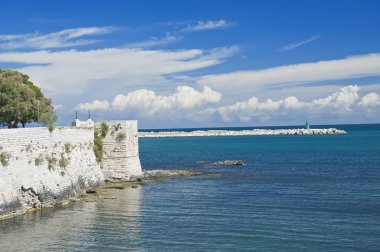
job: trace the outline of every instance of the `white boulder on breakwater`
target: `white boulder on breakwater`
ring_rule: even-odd
[[[200,130],[187,132],[183,131],[178,131],[144,132],[139,132],[139,137],[182,137],[205,136],[250,136],[273,135],[311,135],[334,134],[344,134],[348,132],[334,128],[328,128],[326,129],[263,129],[241,130]]]

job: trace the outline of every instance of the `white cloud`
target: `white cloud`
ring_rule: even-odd
[[[54,110],[58,111],[56,110],[62,110],[64,107],[64,105],[60,104],[54,104],[54,106],[53,104]]]
[[[283,105],[285,109],[289,109],[298,110],[303,108],[307,105],[303,102],[301,101],[296,97],[294,96],[290,96],[285,99],[284,98]]]
[[[82,103],[78,104],[77,109],[82,111],[95,110],[108,110],[110,106],[110,105],[107,100],[106,102],[104,99],[104,101],[94,100],[94,101],[87,103]]]
[[[107,96],[119,92],[123,89],[128,91],[142,86],[147,87],[158,87],[164,83],[169,83],[166,75],[205,68],[221,63],[227,57],[231,56],[237,49],[236,47],[229,47],[227,48],[218,48],[207,51],[198,49],[166,51],[123,48],[119,49],[115,48],[81,51],[73,50],[68,50],[55,52],[51,51],[18,52],[4,53],[0,53],[0,62],[19,63],[27,65],[17,70],[19,70],[29,75],[34,82],[39,83],[44,90],[51,96],[56,97],[71,94],[76,94],[80,95],[87,90],[93,94],[96,92],[100,92]]]
[[[159,46],[161,46],[177,42],[183,39],[183,37],[181,36],[176,36],[168,34],[166,34],[166,36],[162,38],[154,37],[144,41],[133,43],[125,45],[125,47],[132,48],[149,48]]]
[[[181,86],[176,88],[176,92],[173,96],[172,98],[172,102],[181,108],[187,108],[198,107],[204,104],[209,103],[218,103],[221,98],[221,94],[212,90],[212,89],[208,87],[204,87],[203,91],[201,92],[198,91],[188,86]]]
[[[278,100],[268,99],[261,101],[258,97],[254,97],[228,105],[219,105],[223,102],[221,99],[222,95],[208,87],[200,91],[188,86],[181,86],[176,88],[173,94],[165,95],[158,95],[154,90],[141,89],[125,94],[116,95],[112,101],[100,101],[96,100],[92,102],[79,104],[78,107],[81,110],[92,110],[107,111],[107,113],[120,113],[124,116],[133,117],[142,120],[152,120],[156,122],[161,122],[184,121],[202,123],[208,122],[213,123],[221,122],[226,123],[269,123],[279,120],[285,120],[290,121],[294,119],[298,123],[302,120],[312,119],[314,122],[323,119],[334,121],[342,118],[346,120],[350,118],[357,118],[357,116],[368,116],[364,113],[362,108],[369,109],[373,116],[380,111],[374,110],[380,107],[380,98],[378,94],[374,93],[367,94],[360,98],[359,92],[360,88],[354,84],[341,88],[337,91],[325,97],[311,100],[312,101],[302,101],[295,96],[291,96]]]
[[[338,91],[326,97],[319,99],[315,99],[309,102],[301,101],[297,98],[293,96],[282,99],[276,101],[268,99],[262,103],[256,96],[244,101],[236,102],[235,104],[219,107],[214,112],[219,114],[223,121],[228,122],[239,121],[237,122],[264,121],[284,115],[289,118],[295,115],[299,116],[301,114],[305,117],[323,118],[329,116],[345,116],[352,115],[358,106],[364,107],[378,105],[380,104],[380,99],[378,95],[374,93],[369,94],[365,96],[357,103],[359,99],[359,87],[355,85],[351,85],[342,88]]]
[[[41,49],[60,48],[78,46],[86,45],[96,43],[97,40],[88,39],[84,39],[81,37],[100,35],[112,32],[117,29],[113,27],[84,27],[82,28],[66,29],[61,31],[45,34],[36,33],[28,34],[2,35],[0,35],[0,48],[5,49],[12,49],[26,48]]]
[[[363,108],[371,109],[375,107],[380,106],[380,97],[378,94],[374,93],[369,93],[361,98],[359,104],[358,102],[358,106],[362,107]]]
[[[196,22],[198,23],[188,25],[183,31],[189,32],[198,31],[212,30],[217,29],[231,27],[232,25],[232,23],[226,21],[226,20],[220,19],[222,20],[218,20],[200,21]]]
[[[269,85],[304,83],[331,80],[335,80],[357,78],[367,76],[376,76],[380,75],[380,54],[373,53],[365,55],[353,56],[342,59],[290,65],[269,68],[261,70],[241,71],[234,72],[223,74],[206,75],[198,80],[199,84],[211,87],[220,92],[233,92],[243,94],[252,93],[253,90],[257,90]]]
[[[314,36],[311,37],[305,40],[301,41],[294,42],[286,45],[280,48],[280,51],[285,51],[292,50],[309,43],[314,41],[320,37]]]
[[[151,117],[162,112],[164,117],[167,113],[171,113],[200,107],[207,104],[220,102],[221,94],[207,87],[206,87],[200,92],[189,86],[181,86],[176,88],[175,92],[171,95],[166,96],[158,95],[153,90],[141,89],[129,93],[125,95],[121,94],[117,95],[113,100],[111,104],[113,110],[123,111],[131,113],[139,112],[142,117]]]
[[[34,35],[32,34],[9,34],[7,35],[0,35],[0,41],[5,41],[21,39],[25,39],[30,37]]]
[[[274,101],[269,99],[261,103],[257,97],[253,97],[245,101],[237,102],[232,105],[219,107],[216,111],[218,112],[221,117],[223,121],[228,122],[232,121],[237,120],[241,122],[246,122],[251,121],[253,117],[260,115],[267,116],[268,114],[278,110],[283,102],[282,100],[278,101]]]
[[[169,115],[167,114],[175,114],[180,117],[185,116],[184,111],[188,112],[208,104],[213,104],[219,102],[221,98],[221,94],[205,86],[202,91],[198,91],[191,87],[187,86],[180,86],[176,88],[174,93],[170,95],[157,95],[153,90],[141,89],[125,94],[116,95],[112,102],[95,100],[92,102],[78,104],[77,109],[80,110],[98,110],[103,111],[107,110],[120,111],[127,114],[132,114],[136,115],[140,118],[151,118],[158,115],[164,117]]]
[[[310,110],[318,110],[318,113],[322,108],[326,108],[330,110],[335,108],[340,112],[350,112],[351,110],[351,106],[358,100],[359,96],[358,91],[359,91],[359,87],[355,85],[351,85],[342,88],[337,92],[336,92],[331,95],[321,99],[316,99],[311,102],[308,106]]]

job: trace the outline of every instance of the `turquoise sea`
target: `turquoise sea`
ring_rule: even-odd
[[[47,209],[0,222],[0,251],[214,251],[380,251],[380,125],[339,125],[331,127],[347,130],[347,135],[292,136],[193,137],[179,138],[140,138],[140,157],[144,169],[187,169],[197,171],[204,175],[197,177],[187,177],[150,182],[140,187],[111,191],[119,199],[106,199],[96,202],[83,202],[56,209]],[[239,158],[247,164],[243,166],[202,166],[198,161],[212,162]]]

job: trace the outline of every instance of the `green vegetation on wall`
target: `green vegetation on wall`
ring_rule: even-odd
[[[51,134],[53,132],[55,127],[54,128],[54,123],[53,122],[49,122],[48,125],[48,129]]]
[[[116,140],[119,142],[121,142],[125,140],[126,138],[126,133],[122,132],[119,132],[116,137]]]
[[[100,164],[103,158],[103,143],[101,135],[102,134],[98,132],[100,131],[95,127],[94,132],[94,148],[93,146],[94,153],[96,157],[96,161]]]
[[[57,160],[52,154],[51,156],[47,156],[45,157],[48,163],[48,168],[51,172],[51,170],[55,170],[55,166],[57,162]]]
[[[69,143],[65,143],[64,147],[66,154],[67,154],[71,153],[72,149],[72,145]]]
[[[64,155],[64,153],[61,153],[61,156],[59,162],[59,166],[62,168],[66,168],[68,166],[70,159],[71,158],[66,158]]]
[[[39,157],[35,158],[35,165],[38,166],[42,165],[43,164],[45,160],[43,156],[41,154]]]
[[[117,131],[123,128],[122,127],[120,123],[113,125],[112,128],[111,135],[113,136],[115,132],[119,132]]]
[[[1,152],[0,155],[0,162],[3,167],[4,165],[4,167],[9,165],[9,159],[11,158],[11,154],[6,152]]]
[[[105,138],[108,132],[109,128],[110,127],[106,124],[108,123],[102,122],[101,125],[100,129],[101,137],[104,138]]]

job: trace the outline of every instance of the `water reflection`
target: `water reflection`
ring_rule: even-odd
[[[123,190],[110,190],[106,192],[106,197],[117,199],[103,199],[97,202],[83,202],[57,209],[46,209],[32,213],[30,213],[0,222],[0,251],[54,251],[61,250],[76,251],[81,250],[104,251],[113,249],[118,250],[132,249],[137,251],[141,248],[140,244],[141,212],[141,199],[142,187],[135,188],[127,188]]]

